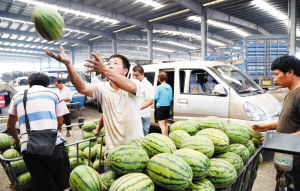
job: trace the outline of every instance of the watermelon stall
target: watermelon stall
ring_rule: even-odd
[[[30,174],[28,171],[19,151],[13,148],[12,144],[13,142],[11,137],[4,133],[0,133],[0,162],[8,177],[12,185],[15,187],[16,191],[30,191],[32,187]],[[72,143],[66,145],[69,157],[71,168],[72,170],[78,166],[83,165],[90,166],[98,173],[104,171],[104,156],[105,150],[104,143],[105,145],[104,135],[99,135],[101,136],[89,138]]]

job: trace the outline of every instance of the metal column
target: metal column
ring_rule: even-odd
[[[205,58],[207,54],[207,17],[206,10],[204,7],[203,10],[201,18],[201,59],[204,60],[205,60]]]
[[[115,34],[113,39],[112,37],[112,48],[113,54],[117,54],[117,38]]]
[[[153,58],[153,29],[151,28],[149,29],[147,29],[147,35],[148,51],[148,59],[152,64]]]
[[[296,0],[289,0],[289,29],[289,33],[290,49],[289,54],[295,56],[296,48]]]

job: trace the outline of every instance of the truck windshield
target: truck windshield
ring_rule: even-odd
[[[247,95],[259,94],[264,93],[264,90],[260,87],[252,80],[238,69],[230,65],[223,65],[219,66],[214,66],[213,68],[214,72],[215,72],[220,76],[240,95],[246,96]]]

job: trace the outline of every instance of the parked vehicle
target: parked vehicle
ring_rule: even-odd
[[[14,88],[18,91],[16,92],[22,91],[20,92],[24,92],[24,90],[29,88],[28,82],[27,81],[28,77],[26,76],[22,77],[19,77],[14,80],[15,81],[14,86]]]
[[[270,121],[277,120],[282,106],[275,98],[264,90],[250,78],[236,67],[232,65],[213,61],[199,61],[195,62],[179,62],[143,65],[145,76],[155,87],[159,85],[157,81],[157,76],[159,72],[166,72],[169,78],[168,81],[174,91],[173,108],[172,112],[174,121],[182,120],[193,117],[210,116],[215,116],[225,118],[232,118],[252,121],[257,122]],[[151,122],[154,123],[154,106],[152,110]],[[199,87],[196,89],[190,87]]]

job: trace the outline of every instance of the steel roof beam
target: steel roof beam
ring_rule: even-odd
[[[270,33],[263,28],[259,26],[258,25],[242,19],[238,18],[222,12],[207,8],[207,18],[210,19],[220,20],[224,21],[238,25],[256,30],[265,35],[269,35]],[[202,16],[202,12],[203,6],[199,3],[197,3],[193,0],[173,0],[173,1],[178,3],[183,6],[189,9],[194,13],[200,16]]]
[[[1,28],[0,26],[0,33],[4,33],[20,35],[20,36],[23,35],[28,37],[37,38],[41,38],[37,33],[33,32],[21,31],[13,29]],[[74,43],[82,44],[86,45],[91,44],[87,41],[81,40],[70,38],[64,37],[60,39],[62,41]]]
[[[44,46],[56,49],[59,49],[60,45],[50,44],[45,43],[33,42],[23,40],[11,39],[6,39],[2,38],[1,37],[0,42],[15,43],[22,44],[26,45],[26,44],[38,46]],[[63,46],[65,50],[71,50],[72,47],[68,46]],[[16,46],[10,46],[13,47],[18,47]]]
[[[108,38],[113,39],[114,37],[112,33],[105,32],[97,29],[91,29],[83,27],[76,26],[74,25],[70,25],[66,24],[65,27],[66,28],[68,29],[80,31],[88,33],[95,35],[102,36]],[[10,13],[2,11],[0,11],[0,17],[12,19],[18,20],[26,22],[32,22],[31,18],[27,16],[15,14]]]

